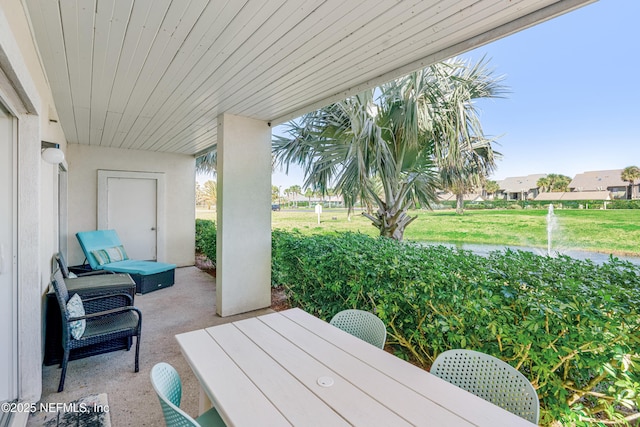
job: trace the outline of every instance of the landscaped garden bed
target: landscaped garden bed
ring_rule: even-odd
[[[613,258],[602,266],[561,256],[555,258],[514,251],[495,252],[486,257],[440,246],[428,247],[351,233],[305,236],[296,233],[273,231],[272,285],[285,285],[290,303],[327,320],[344,308],[358,308],[375,312],[388,325],[388,343],[395,354],[427,369],[439,353],[450,348],[468,348],[491,354],[506,361],[521,371],[536,387],[541,403],[541,424],[590,425],[631,422],[637,417],[640,403],[640,267]]]

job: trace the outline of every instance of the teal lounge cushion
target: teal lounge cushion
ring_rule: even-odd
[[[67,311],[70,318],[85,316],[85,311],[83,305],[82,299],[78,294],[74,294],[67,302]],[[84,333],[86,326],[86,320],[85,319],[70,322],[71,334],[75,339],[80,339]]]
[[[148,275],[165,272],[176,268],[175,264],[164,263],[152,261],[136,260],[130,260],[126,260],[103,265],[99,268],[119,273],[123,273],[144,275]]]
[[[98,230],[96,231],[78,232],[76,235],[86,257],[90,265],[93,270],[106,270],[118,273],[122,273],[144,275],[152,275],[157,273],[161,273],[175,269],[177,265],[152,261],[138,260],[133,260],[129,259],[121,243],[115,230]]]
[[[90,265],[92,269],[100,269],[100,265],[94,256],[92,252],[95,251],[122,245],[122,244],[115,230],[99,230],[95,231],[89,231],[76,233],[77,238]]]

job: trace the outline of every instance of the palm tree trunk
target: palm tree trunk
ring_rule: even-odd
[[[380,230],[380,236],[387,237],[395,240],[402,241],[403,239],[405,228],[418,217],[412,217],[408,215],[406,209],[401,210],[395,213],[387,210],[379,209],[375,214],[371,214],[364,212],[361,214],[371,220],[373,225]]]
[[[456,214],[461,215],[464,213],[464,198],[463,194],[456,194]]]

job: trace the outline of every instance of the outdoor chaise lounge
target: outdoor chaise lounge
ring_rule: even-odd
[[[120,273],[128,273],[136,283],[136,292],[142,294],[173,285],[176,265],[160,262],[129,259],[115,230],[96,230],[98,231],[77,232],[76,236],[92,270],[105,270]]]

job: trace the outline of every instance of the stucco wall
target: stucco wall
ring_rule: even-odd
[[[82,264],[84,256],[75,236],[76,231],[96,230],[97,226],[98,169],[107,170],[165,173],[166,192],[165,217],[165,241],[166,261],[181,266],[193,265],[195,261],[195,159],[191,156],[184,155],[92,146],[79,144],[69,144],[67,148],[68,173],[69,183],[68,208],[68,261],[71,265]]]
[[[47,80],[41,66],[24,11],[22,3],[16,0],[4,0],[0,3],[6,22],[3,31],[9,30],[7,35],[15,41],[15,45],[2,48],[13,50],[16,58],[21,58],[12,65],[22,88],[18,92],[24,91],[23,97],[27,98],[33,107],[29,113],[37,115],[40,126],[36,130],[40,135],[30,141],[23,140],[19,141],[19,145],[26,149],[25,144],[34,144],[32,148],[39,151],[41,140],[58,143],[63,149],[66,144],[65,136],[58,121],[55,107]],[[51,274],[51,261],[53,253],[58,250],[57,225],[58,199],[57,176],[58,167],[47,163],[39,159],[37,165],[20,165],[32,171],[33,178],[39,179],[39,192],[33,192],[26,196],[37,199],[40,206],[39,222],[40,238],[39,256],[40,278],[40,286],[43,293],[47,290]],[[33,217],[32,211],[29,215]]]
[[[64,148],[65,140],[61,127],[57,122],[50,89],[39,60],[22,4],[20,0],[1,0],[0,5],[0,99],[12,114],[17,117],[17,160],[15,176],[17,181],[17,220],[16,224],[17,246],[14,250],[17,272],[16,276],[18,292],[16,296],[18,348],[17,397],[29,401],[38,400],[41,393],[42,339],[42,300],[49,283],[52,255],[57,249],[57,167],[44,163],[40,157],[40,145],[42,140],[60,143]]]

